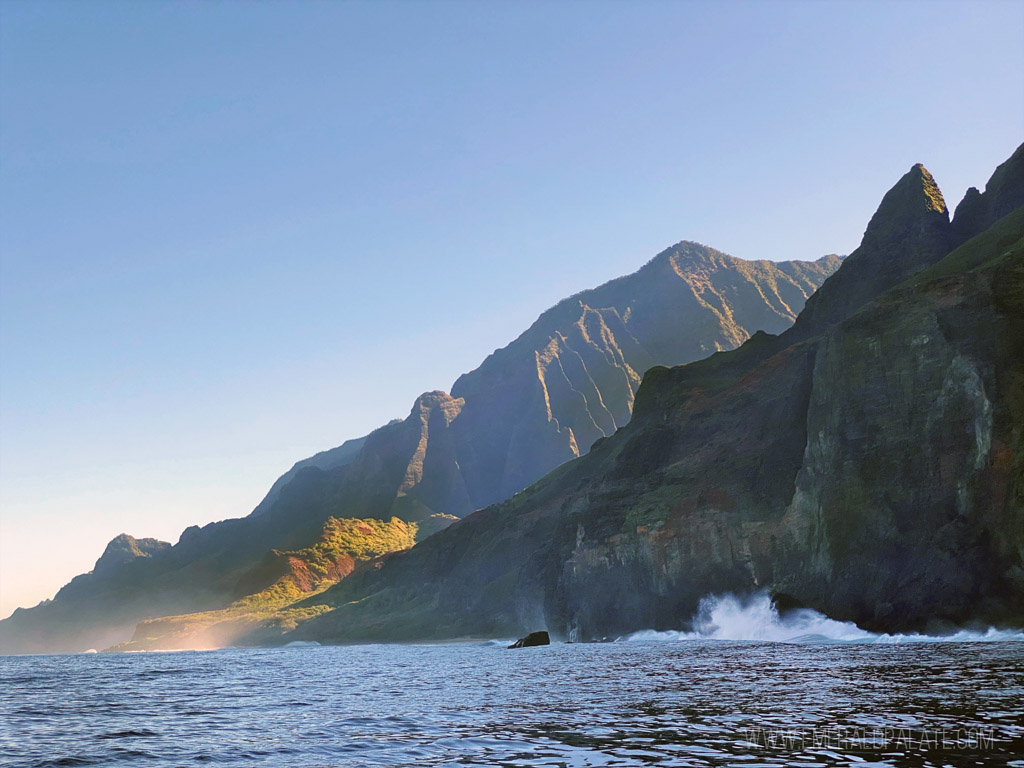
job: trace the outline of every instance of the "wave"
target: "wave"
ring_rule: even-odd
[[[703,597],[692,622],[693,632],[642,630],[617,639],[617,641],[657,641],[720,640],[809,644],[820,643],[888,643],[937,642],[991,642],[1024,641],[1024,631],[990,629],[983,631],[961,630],[950,635],[894,634],[875,634],[862,629],[852,622],[837,621],[811,609],[796,609],[781,615],[768,593],[759,593],[746,599],[731,594]]]

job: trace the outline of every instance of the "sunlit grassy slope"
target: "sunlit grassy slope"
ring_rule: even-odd
[[[417,525],[393,517],[387,522],[371,519],[339,519],[331,517],[324,525],[321,538],[312,546],[296,551],[282,552],[274,551],[239,582],[239,592],[249,592],[223,609],[154,619],[140,623],[132,640],[115,647],[121,651],[221,647],[232,644],[236,639],[257,629],[270,633],[291,631],[300,623],[327,610],[327,605],[309,604],[308,599],[317,595],[375,557],[382,554],[411,547],[416,539]],[[300,607],[292,607],[296,603],[304,600],[308,602]]]

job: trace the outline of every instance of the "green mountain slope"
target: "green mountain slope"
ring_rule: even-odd
[[[392,518],[388,523],[371,519],[342,519],[328,518],[319,541],[304,549],[288,552],[272,551],[243,578],[241,591],[249,593],[222,609],[178,616],[164,617],[141,622],[136,629],[131,640],[112,648],[118,651],[216,648],[234,644],[241,638],[259,633],[261,637],[271,638],[282,635],[328,609],[326,605],[295,606],[299,601],[308,600],[352,573],[356,568],[382,554],[409,548],[414,544],[417,525]]]

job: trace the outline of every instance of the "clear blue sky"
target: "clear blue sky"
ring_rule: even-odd
[[[50,596],[73,575],[90,569],[106,542],[121,531],[175,541],[185,525],[246,514],[291,463],[405,414],[420,391],[445,388],[566,295],[634,270],[669,243],[692,238],[743,258],[804,259],[853,250],[882,193],[916,161],[932,169],[951,206],[1024,139],[1024,5],[1018,2],[708,3],[459,2],[385,3],[7,2],[0,11],[0,615]]]

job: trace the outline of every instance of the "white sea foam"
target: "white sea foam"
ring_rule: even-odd
[[[934,636],[915,634],[876,634],[863,630],[851,622],[837,621],[811,609],[798,609],[781,616],[767,593],[760,593],[746,599],[729,594],[721,596],[709,596],[701,600],[691,632],[643,630],[618,639],[622,641],[663,641],[714,640],[780,642],[806,644],[821,643],[879,643],[1024,641],[1024,631],[990,629],[986,631],[962,630],[950,635]]]

